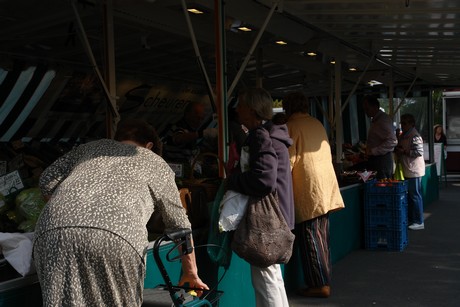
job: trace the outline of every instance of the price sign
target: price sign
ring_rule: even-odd
[[[0,193],[1,193],[5,196],[11,193],[24,188],[24,186],[18,171],[15,171],[0,177]]]

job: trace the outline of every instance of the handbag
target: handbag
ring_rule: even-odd
[[[231,245],[232,250],[239,256],[252,265],[263,268],[276,264],[282,264],[288,262],[292,254],[293,245],[295,236],[289,228],[279,207],[278,194],[275,192],[260,198],[249,197],[246,213],[234,233]]]

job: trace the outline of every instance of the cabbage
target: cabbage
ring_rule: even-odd
[[[30,188],[22,191],[17,195],[15,201],[16,207],[18,211],[26,220],[30,220],[35,221],[37,220],[42,210],[46,203],[45,199],[43,197],[39,188]]]

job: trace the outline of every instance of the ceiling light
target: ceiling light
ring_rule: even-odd
[[[350,67],[349,70],[350,71],[356,71],[358,70],[354,67]]]
[[[244,26],[240,27],[238,27],[238,30],[245,32],[249,32],[253,30],[252,29]]]
[[[380,82],[375,80],[371,80],[367,83],[371,86],[383,84]]]
[[[335,60],[331,60],[330,63],[332,64],[336,64],[336,61]]]
[[[195,14],[203,14],[204,12],[197,9],[191,8],[192,9],[187,9],[188,12]]]
[[[315,56],[318,55],[314,52],[307,52],[307,55],[310,56]]]
[[[275,43],[279,45],[287,45],[287,42],[280,40],[275,42]]]

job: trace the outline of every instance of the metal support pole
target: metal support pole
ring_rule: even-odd
[[[433,163],[435,162],[434,155],[434,132],[432,128],[430,127],[434,127],[434,108],[432,96],[434,96],[433,95],[431,88],[428,95],[427,112],[428,116],[427,120],[429,124],[428,135],[428,141],[429,147],[428,145],[429,151],[429,163]],[[441,170],[441,177],[442,175],[442,168]]]
[[[390,74],[389,94],[389,100],[390,114],[389,114],[392,119],[394,120],[395,113],[394,110],[394,76],[392,68],[390,71],[391,76]],[[398,122],[399,124],[399,120],[398,118]]]
[[[216,96],[218,120],[218,151],[219,161],[228,161],[227,137],[228,133],[227,110],[226,82],[226,77],[225,54],[226,50],[225,45],[225,33],[224,2],[223,0],[214,0],[215,8],[215,35],[216,65]],[[223,164],[219,163],[219,178],[225,178],[225,169]]]
[[[394,112],[395,113],[397,113],[402,105],[405,99],[415,83],[417,79],[417,76],[415,76],[415,77],[411,84],[404,95],[404,96]]]
[[[104,31],[105,53],[105,62],[106,60],[105,69],[105,78],[109,93],[111,97],[116,97],[116,83],[115,70],[116,72],[115,63],[114,40],[113,8],[113,0],[106,0],[104,4]],[[120,118],[114,118],[109,106],[107,108],[107,119],[106,117],[107,132],[106,133],[108,138],[113,138],[115,134],[116,130],[117,124]]]
[[[256,56],[256,87],[261,88],[263,87],[263,49],[259,47]]]
[[[181,0],[182,7],[191,38],[196,57],[201,71],[205,80],[207,87],[209,98],[214,112],[216,112],[216,106],[214,100],[214,92],[210,81],[206,71],[205,68],[200,51],[198,47],[192,24],[190,18],[185,1],[186,0]]]
[[[344,112],[345,108],[348,104],[351,98],[355,92],[359,85],[363,77],[366,73],[372,62],[374,60],[375,54],[373,54],[371,58],[369,60],[365,68],[360,75],[354,86],[352,90],[349,94],[346,100],[342,105],[341,112]]]
[[[342,153],[343,133],[343,129],[341,107],[341,85],[342,75],[341,64],[341,60],[336,60],[335,69],[335,106],[336,118],[335,124],[336,138],[336,161],[338,168],[338,170],[342,171]]]
[[[71,2],[75,15],[79,30],[80,35],[79,36],[82,41],[83,45],[93,67],[100,81],[107,98],[109,102],[110,109],[112,113],[113,119],[118,122],[120,116],[117,109],[116,102],[116,97],[112,95],[108,88],[102,75],[98,67],[95,59],[85,31],[77,9],[75,4],[75,0]],[[108,48],[113,48],[113,46],[108,46]]]
[[[253,53],[255,49],[271,18],[276,8],[279,1],[275,1],[272,6],[272,7],[267,16],[253,43],[240,68],[227,93],[227,97],[231,97],[231,95],[237,84]]]

